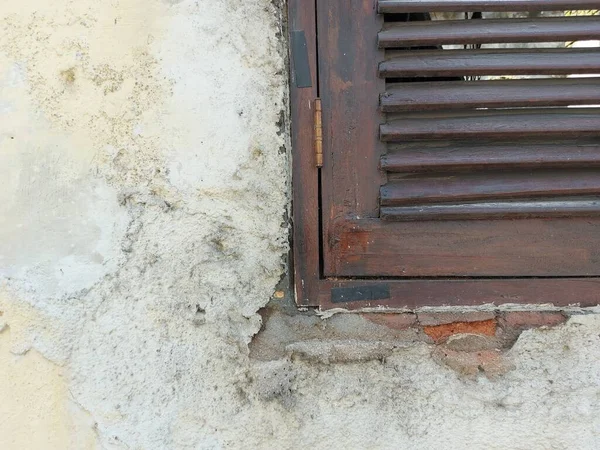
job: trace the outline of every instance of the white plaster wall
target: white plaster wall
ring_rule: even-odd
[[[468,379],[437,363],[426,343],[397,347],[388,358],[370,360],[368,352],[355,361],[332,364],[287,358],[262,362],[249,357],[248,345],[262,323],[258,312],[269,300],[285,269],[289,196],[289,144],[281,114],[287,110],[285,47],[281,40],[283,6],[267,0],[104,0],[0,0],[0,330],[0,449],[76,449],[371,448],[594,449],[600,447],[600,321],[595,315],[581,316],[556,329],[526,332],[505,356],[515,368],[497,379]]]

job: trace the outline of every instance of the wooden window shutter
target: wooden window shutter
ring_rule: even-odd
[[[295,181],[312,185],[295,188],[296,273],[300,304],[354,308],[380,305],[406,307],[487,303],[513,303],[598,304],[600,296],[600,48],[593,42],[581,47],[578,42],[600,39],[599,1],[553,0],[371,0],[363,1],[317,0],[314,12],[302,11],[302,0],[290,0],[292,33],[315,20],[315,33],[308,33],[308,63],[312,63],[313,84],[307,92],[292,83],[293,119],[300,122],[294,132]],[[316,97],[321,102],[323,166],[318,170],[305,154],[310,140],[300,121],[309,119]],[[298,55],[292,55],[293,65],[300,65]],[[307,280],[318,287],[306,288]]]

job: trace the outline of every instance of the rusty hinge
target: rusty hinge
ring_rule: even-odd
[[[322,128],[322,112],[321,99],[317,98],[314,102],[314,149],[316,157],[316,167],[323,167],[323,156],[322,145],[323,141]]]

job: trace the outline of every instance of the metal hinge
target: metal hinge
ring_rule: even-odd
[[[314,102],[314,149],[316,157],[316,167],[323,167],[323,154],[322,145],[323,141],[322,126],[322,112],[321,99],[317,98]]]

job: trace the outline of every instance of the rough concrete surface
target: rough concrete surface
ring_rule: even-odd
[[[326,320],[310,314],[291,319],[283,314],[261,332],[261,311],[286,270],[290,179],[283,4],[266,0],[233,1],[147,0],[67,0],[0,1],[0,405],[0,446],[3,450],[38,449],[346,449],[377,448],[594,449],[600,447],[600,320],[596,315],[578,316],[555,328],[524,331],[513,347],[501,354],[506,368],[493,378],[486,373],[465,374],[439,356],[439,350],[414,330],[390,327],[357,315],[337,315]]]

